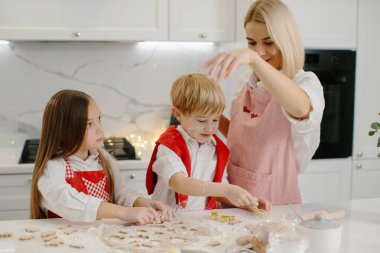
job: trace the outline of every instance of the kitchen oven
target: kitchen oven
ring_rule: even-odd
[[[352,156],[353,128],[354,102],[355,78],[355,61],[356,55],[355,51],[347,50],[306,50],[305,71],[312,71],[317,75],[320,80],[324,90],[325,106],[321,126],[321,138],[319,147],[314,155],[313,159],[326,158],[342,158]]]

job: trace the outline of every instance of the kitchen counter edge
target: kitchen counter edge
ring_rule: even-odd
[[[8,165],[4,164],[0,165],[0,175],[3,174],[30,174],[32,173],[34,168],[34,164],[32,163],[28,163],[30,164],[10,164]],[[144,170],[148,167],[149,161],[145,160],[123,160],[121,161],[117,161],[118,167],[119,165],[120,170]]]

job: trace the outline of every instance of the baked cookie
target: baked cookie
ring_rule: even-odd
[[[30,235],[23,235],[18,238],[20,241],[25,241],[34,239],[36,237],[33,235],[28,234]]]
[[[69,247],[73,248],[80,249],[84,248],[84,245],[79,243],[71,243],[73,244],[69,244]]]
[[[39,231],[41,230],[37,227],[33,226],[27,226],[29,227],[25,227],[24,230],[29,233],[34,233]]]
[[[9,232],[2,232],[4,233],[0,233],[0,238],[9,238],[13,236],[13,234]]]

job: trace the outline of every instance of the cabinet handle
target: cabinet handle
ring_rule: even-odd
[[[363,153],[362,152],[358,152],[356,155],[358,156],[356,157],[362,157],[363,155]]]
[[[204,39],[207,38],[207,33],[200,33],[199,37]]]
[[[133,179],[137,176],[135,174],[131,174],[129,177],[131,179]]]
[[[79,32],[75,32],[72,34],[76,37],[80,37],[81,35],[81,33]]]
[[[363,164],[359,163],[357,164],[356,165],[357,170],[358,169],[362,169],[362,165]]]
[[[28,183],[31,184],[32,182],[32,177],[28,178]]]

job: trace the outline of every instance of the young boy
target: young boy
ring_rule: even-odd
[[[146,186],[149,194],[153,194],[153,198],[160,200],[174,208],[180,207],[190,210],[215,209],[217,196],[225,198],[224,202],[238,207],[251,208],[261,208],[268,209],[269,205],[263,198],[258,200],[248,192],[239,186],[228,184],[225,168],[229,155],[229,151],[225,144],[214,134],[218,128],[219,120],[225,106],[225,98],[221,89],[216,83],[203,74],[194,74],[181,75],[174,83],[171,91],[172,113],[180,123],[178,127],[170,126],[158,139],[149,164],[146,177]]]

